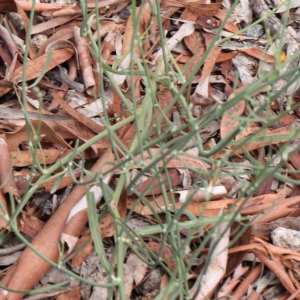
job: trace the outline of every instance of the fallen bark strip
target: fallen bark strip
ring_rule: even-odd
[[[41,253],[48,258],[57,263],[59,256],[59,242],[62,231],[69,214],[74,205],[85,195],[87,186],[77,185],[67,198],[57,210],[32,242],[32,245]],[[26,248],[19,258],[10,275],[7,275],[1,280],[1,284],[9,288],[17,290],[30,290],[42,276],[50,270],[51,266],[36,254],[29,248]],[[2,294],[0,291],[0,300],[18,300],[23,298],[24,294],[18,294],[2,290]],[[100,157],[90,171],[93,175],[99,173],[102,167],[107,161]],[[83,180],[90,180],[91,178],[87,174]]]
[[[257,279],[261,272],[262,268],[262,264],[259,264],[256,268],[252,270],[248,276],[244,279],[232,295],[233,299],[239,300],[240,299],[245,295],[250,285]]]
[[[253,252],[258,259],[267,266],[270,271],[272,271],[281,282],[286,289],[292,294],[296,293],[297,291],[292,281],[286,272],[283,265],[278,262],[280,261],[274,261],[270,259],[265,255],[257,251],[253,251]],[[299,299],[299,297],[296,298]]]
[[[85,194],[80,201],[74,206],[69,215],[65,225],[62,232],[61,241],[68,244],[68,254],[72,251],[77,242],[80,235],[84,227],[88,221],[87,206],[87,198]],[[99,185],[95,185],[90,188],[90,192],[93,192],[95,197],[95,203],[99,203],[102,198],[103,194],[101,187]],[[115,160],[114,154],[112,152],[110,148],[101,156],[104,161],[111,162]],[[111,171],[103,180],[104,183],[107,184],[109,183],[112,177],[113,173]],[[108,164],[102,167],[102,172],[106,172],[112,167]]]
[[[210,263],[206,273],[201,273],[198,278],[191,291],[191,295],[194,299],[199,300],[203,300],[211,297],[217,286],[225,274],[228,256],[228,246],[230,234],[230,229],[228,229],[228,223],[225,222],[220,225],[216,231],[218,238],[218,240],[212,239],[210,247],[211,254],[212,260]]]

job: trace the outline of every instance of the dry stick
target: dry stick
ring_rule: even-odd
[[[59,242],[62,231],[69,214],[74,205],[85,195],[87,186],[77,185],[67,198],[52,216],[32,242],[31,244],[42,254],[54,262],[57,262],[59,257]],[[37,281],[49,271],[52,266],[45,261],[29,248],[26,248],[19,258],[16,265],[12,268],[13,270],[12,275],[7,275],[1,280],[1,284],[6,286],[9,288],[17,290],[30,290],[35,285]],[[0,299],[13,300],[17,300],[22,299],[24,295],[3,291],[0,294]],[[107,161],[100,157],[90,171],[93,174],[99,174],[102,167]],[[91,178],[87,174],[83,180],[90,180]]]
[[[20,250],[22,250],[26,247],[25,243],[20,243],[20,244],[10,247],[0,249],[0,256],[2,256],[14,253]]]
[[[250,274],[246,277],[244,281],[241,283],[233,294],[232,297],[237,300],[241,299],[245,294],[247,291],[249,287],[257,278],[260,275],[262,267],[262,264],[259,264],[256,268],[252,270]]]

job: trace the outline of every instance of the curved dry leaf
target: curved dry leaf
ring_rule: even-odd
[[[214,16],[220,8],[222,3],[223,2],[212,3],[206,4],[205,2],[207,1],[203,0],[175,0],[178,2],[184,5],[184,7],[186,7],[192,10],[198,12],[196,13],[202,14],[206,16]]]
[[[15,176],[15,180],[19,195],[21,196],[26,192],[26,188],[28,185],[27,176],[28,174],[23,175],[19,174]],[[58,190],[63,188],[72,183],[73,183],[73,177],[78,178],[80,174],[83,171],[79,170],[73,170],[73,174],[74,176],[72,177],[68,174],[63,176],[62,180],[60,184],[57,188]],[[53,187],[56,183],[57,179],[53,179],[53,180],[47,182],[40,185],[39,187],[45,192],[50,192]],[[36,182],[36,181],[39,177],[38,175],[33,178],[32,182]],[[43,155],[38,155],[41,157],[40,162],[42,164],[44,163],[43,159]],[[49,163],[53,164],[57,160],[54,158],[54,162],[52,161]],[[20,152],[24,152],[22,151],[17,151]],[[30,152],[28,151],[23,151],[26,152]],[[45,150],[44,149],[43,154]]]
[[[60,133],[62,137],[69,136],[72,138],[77,137],[83,141],[86,142],[95,136],[95,133],[89,128],[85,126],[81,123],[75,119],[71,120],[61,121],[54,122],[48,121],[47,122],[52,128],[56,130]],[[98,150],[101,149],[105,149],[109,148],[111,144],[110,143],[109,139],[106,137],[91,145],[93,146],[90,147],[94,150],[95,154],[98,154]]]
[[[235,24],[231,22],[227,21],[224,27],[224,29],[230,32],[235,33],[241,30],[240,29],[236,24]],[[219,9],[215,15],[213,15],[223,21],[226,17],[227,16],[227,12],[222,9]]]
[[[19,231],[27,235],[32,238],[34,238],[41,230],[44,227],[45,223],[37,218],[31,215],[32,216],[29,216],[24,213],[22,215],[22,219],[20,220]]]
[[[27,116],[30,120],[38,120],[42,119],[44,121],[65,121],[72,120],[74,119],[70,116],[65,116],[54,114],[49,113],[43,114],[38,113],[40,112],[30,111],[26,112]],[[6,108],[2,108],[1,106],[0,113],[0,119],[9,120],[17,120],[13,122],[15,123],[18,119],[18,121],[22,121],[19,119],[25,119],[25,115],[24,111],[18,109]],[[25,123],[25,120],[22,122]]]
[[[125,31],[123,35],[123,42],[121,54],[125,57],[121,63],[118,69],[119,71],[126,70],[130,66],[131,60],[131,56],[130,51],[133,38],[133,32],[134,24],[131,15],[127,21]],[[136,15],[139,15],[140,10],[142,9],[142,13],[140,19],[138,23],[138,33],[141,37],[144,32],[149,25],[151,21],[152,11],[149,3],[147,1],[143,6],[136,9]],[[114,78],[117,84],[119,85],[123,83],[127,75],[114,74]],[[140,56],[140,50],[138,45],[134,47],[134,52],[139,59]]]
[[[79,239],[78,240],[73,250],[73,253],[80,249],[81,250],[74,255],[73,255],[71,259],[71,267],[74,268],[79,266],[85,261],[92,251],[94,247],[93,245],[93,241],[90,235],[86,235],[84,236],[83,236]]]
[[[202,162],[200,158],[196,157],[191,157],[183,154],[179,154],[174,157],[170,155],[166,155],[163,159],[158,161],[155,166],[161,167],[165,166],[168,168],[195,168],[207,171],[207,169],[206,165]],[[148,166],[155,160],[158,155],[162,155],[161,150],[157,148],[152,148],[151,151],[154,157],[150,159],[150,155],[147,151],[143,152],[143,155],[137,155],[136,158],[138,160],[143,160],[146,166]],[[140,166],[134,166],[130,168],[140,168]]]
[[[196,20],[196,25],[200,28],[206,28],[211,29],[218,28],[220,25],[220,21],[219,21],[212,17],[203,15],[198,15],[197,19]]]
[[[96,1],[92,1],[87,4],[87,7],[90,8],[101,8],[105,7],[110,6],[121,3],[124,1],[122,0],[101,0],[103,1],[98,1],[100,2],[96,4]]]
[[[246,105],[244,100],[241,100],[241,101],[237,103],[233,106],[228,109],[224,114],[221,122],[221,126],[220,130],[222,139],[226,137],[229,133],[237,127],[239,126],[240,122],[237,118],[243,114],[245,109],[245,105]],[[229,101],[233,98],[238,94],[240,93],[250,85],[243,85],[235,90],[229,97],[228,100]],[[257,91],[255,94],[265,91],[269,88],[267,87],[265,88]]]
[[[244,100],[242,100],[237,103],[229,108],[224,114],[221,121],[221,125],[220,130],[222,140],[223,139],[232,132],[235,128],[239,127],[240,121],[238,117],[242,115],[244,112],[246,105]]]
[[[221,289],[218,291],[217,298],[221,298],[231,294],[231,293],[240,282],[240,278],[248,271],[250,267],[249,266],[243,267],[241,263],[235,270],[233,275],[231,278],[230,276],[226,278],[226,279],[222,285]],[[259,299],[260,298],[256,299],[259,300]]]
[[[17,12],[21,17],[24,25],[25,33],[26,31],[26,36],[30,35],[30,32],[28,31],[29,25],[29,19],[27,15],[21,6],[20,3],[17,2],[18,6],[17,4],[18,12]],[[35,58],[36,54],[35,50],[32,45],[32,43],[29,44],[29,50],[28,48],[30,58],[32,59]],[[25,3],[30,3],[28,2],[22,2],[22,4]]]
[[[220,53],[217,58],[216,61],[216,63],[224,62],[230,60],[239,54],[237,53],[239,52],[233,52],[229,53]]]
[[[53,92],[52,95],[54,100],[70,115],[76,119],[81,123],[86,126],[92,130],[96,133],[99,133],[104,131],[105,129],[105,127],[100,126],[100,125],[93,121],[91,119],[80,113],[75,109],[70,106],[65,100],[60,97],[59,93],[57,93]]]
[[[200,33],[193,32],[191,35],[184,37],[184,42],[191,52],[195,55],[199,52],[201,52],[203,55],[205,51],[205,46],[201,40],[201,38]],[[183,20],[187,20],[192,22],[196,22],[197,16],[198,18],[198,13],[195,12],[187,8],[186,8],[181,15],[180,19]]]
[[[37,57],[43,55],[47,46],[54,41],[59,40],[68,40],[72,38],[73,36],[73,29],[65,28],[67,29],[62,29],[55,32],[40,48],[36,56]]]
[[[38,126],[40,126],[40,130],[39,134],[42,136],[42,140],[50,142],[54,144],[57,143],[61,144],[68,148],[71,148],[67,142],[60,136],[48,125],[45,122],[41,121],[33,120],[31,123],[34,128],[38,128]],[[21,142],[26,142],[28,141],[28,137],[26,127],[25,125],[18,130],[18,131],[10,133],[5,133],[6,137],[6,139],[9,149],[9,151],[17,151],[19,147],[19,145],[23,143]],[[33,138],[33,132],[31,132],[31,138]]]
[[[272,55],[268,54],[257,48],[253,48],[255,47],[251,48],[242,48],[237,50],[240,50],[238,51],[243,53],[263,61],[269,63],[274,64],[276,60],[274,56],[275,55]]]
[[[54,12],[45,12],[41,15],[46,16],[53,17],[53,18],[65,16],[70,16],[75,15],[82,14],[82,12],[80,8],[73,8],[69,7],[71,8],[64,8],[60,10],[58,10]]]
[[[58,17],[45,22],[40,23],[32,27],[31,34],[32,35],[36,34],[41,33],[49,29],[52,29],[61,25],[65,24],[81,15],[81,13],[78,13],[78,14],[70,16],[68,16]]]
[[[46,63],[49,55],[49,53],[48,53],[27,62],[26,73],[25,77],[26,81],[31,80],[37,78],[40,74]],[[52,69],[58,65],[68,60],[73,56],[74,52],[74,51],[69,48],[67,49],[62,49],[54,50],[52,53],[51,59],[46,69],[46,71],[48,71]],[[18,83],[22,81],[22,78],[23,66],[21,66],[13,72],[12,77],[15,82]]]

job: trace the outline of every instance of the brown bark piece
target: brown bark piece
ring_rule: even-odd
[[[59,242],[62,230],[71,209],[86,193],[86,187],[80,185],[75,187],[67,198],[52,216],[32,242],[31,244],[41,253],[56,263],[59,256]],[[51,267],[51,266],[30,249],[26,248],[18,260],[13,272],[10,276],[8,275],[2,279],[1,284],[4,284],[8,287],[17,290],[30,290],[34,285]],[[0,299],[18,300],[23,298],[23,294],[18,294],[9,292],[5,295],[1,294]],[[90,171],[93,174],[99,173],[100,168],[105,162],[100,158],[92,168]],[[90,180],[90,176],[85,176],[84,180]]]
[[[92,96],[94,92],[95,82],[93,74],[91,59],[89,51],[87,47],[87,40],[84,38],[80,36],[80,28],[78,27],[74,27],[74,38],[76,47],[78,52],[80,69],[82,74],[83,79],[87,94]]]

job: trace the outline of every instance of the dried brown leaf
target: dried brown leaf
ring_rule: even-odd
[[[37,78],[40,74],[47,61],[49,54],[50,53],[48,53],[27,62],[26,74],[25,77],[26,81],[31,80]],[[52,69],[58,65],[66,61],[72,57],[74,53],[73,49],[67,48],[69,49],[63,49],[53,50],[52,54],[51,59],[46,69],[46,71],[48,71]],[[15,70],[12,76],[13,80],[17,83],[21,82],[22,81],[22,77],[23,67],[19,67],[19,68]]]

